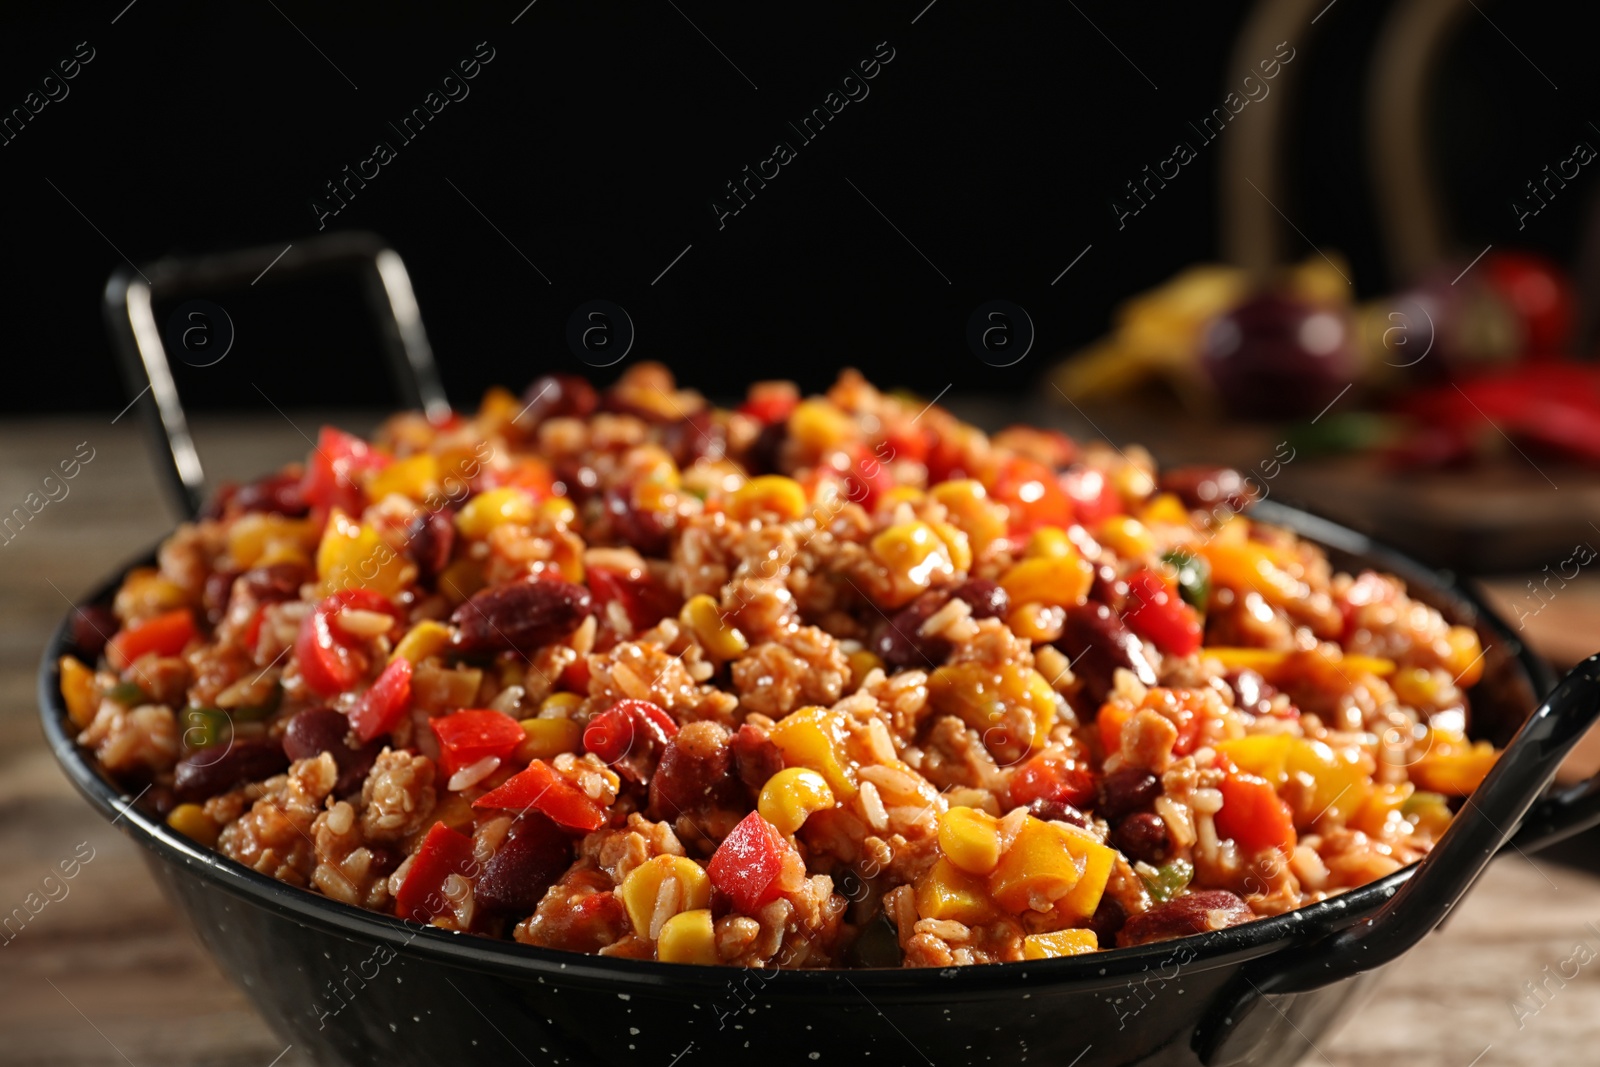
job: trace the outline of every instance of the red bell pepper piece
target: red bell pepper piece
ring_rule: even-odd
[[[522,811],[532,808],[541,812],[560,825],[586,832],[596,830],[607,821],[607,811],[544,761],[536,759],[523,771],[513,776],[500,786],[474,801],[473,808],[481,808]]]
[[[353,516],[359,516],[365,505],[365,495],[357,476],[365,471],[382,469],[390,463],[389,457],[373,451],[366,441],[330,426],[324,426],[320,430],[316,447],[308,458],[306,469],[301,485],[301,495],[308,504],[327,513],[336,507]]]
[[[658,751],[679,731],[678,725],[664,709],[649,701],[627,698],[592,717],[583,734],[583,747],[598,756],[607,765],[615,764],[639,747],[654,745]]]
[[[895,458],[887,449],[877,451],[865,446],[858,446],[852,450],[851,464],[845,474],[845,493],[848,499],[871,512],[882,495],[894,487],[894,478],[887,464]]]
[[[738,409],[740,413],[750,416],[767,425],[786,420],[798,404],[798,395],[774,391],[761,396],[746,400]]]
[[[1102,471],[1087,467],[1078,467],[1063,471],[1057,480],[1072,503],[1074,518],[1080,523],[1091,526],[1111,516],[1122,512],[1122,500]]]
[[[411,703],[412,665],[403,657],[397,657],[387,666],[374,683],[360,698],[349,713],[351,724],[361,741],[366,742],[392,730]]]
[[[611,602],[618,602],[628,617],[635,633],[641,633],[649,629],[666,616],[676,614],[682,605],[682,600],[648,571],[626,572],[604,567],[589,567],[586,572],[586,581],[597,604],[602,607]],[[598,616],[605,619],[603,609]]]
[[[1273,847],[1287,853],[1294,849],[1297,837],[1290,808],[1277,794],[1272,784],[1259,777],[1242,773],[1229,775],[1220,785],[1224,804],[1214,817],[1217,831],[1220,836],[1233,839],[1243,850],[1253,853]]]
[[[1010,513],[1009,529],[1012,533],[1026,534],[1045,526],[1066,527],[1072,523],[1074,516],[1073,505],[1053,472],[1046,465],[1026,457],[1016,456],[1004,462],[988,488],[991,496],[1008,506]]]
[[[113,668],[121,670],[143,655],[154,653],[159,656],[176,656],[197,634],[193,613],[190,608],[180,608],[141,621],[131,622],[112,637],[106,647],[107,658]]]
[[[729,834],[718,847],[709,862],[707,870],[714,887],[729,898],[740,912],[750,914],[779,894],[776,882],[790,847],[780,832],[757,812],[750,812]]]
[[[436,822],[413,857],[407,875],[395,895],[395,914],[424,924],[450,908],[449,902],[444,893],[444,881],[452,874],[471,875],[476,865],[471,838],[452,830],[441,822]]]
[[[502,712],[485,709],[464,709],[443,717],[433,719],[430,724],[441,745],[441,762],[449,775],[489,757],[506,758],[521,744],[526,735],[518,722]]]
[[[1137,634],[1148,639],[1164,652],[1178,656],[1186,656],[1198,650],[1201,644],[1202,628],[1198,615],[1163,577],[1150,570],[1140,570],[1128,579],[1129,597],[1124,617],[1129,627]]]
[[[1093,804],[1096,796],[1095,775],[1086,768],[1078,767],[1070,758],[1050,753],[1043,753],[1030,759],[1019,767],[1012,777],[1008,788],[1011,806],[1028,806],[1036,802],[1065,804],[1080,809],[1085,809]]]
[[[363,640],[347,633],[337,625],[336,617],[345,607],[388,613],[398,620],[399,616],[391,602],[380,594],[364,589],[352,589],[341,591],[323,599],[303,622],[295,643],[295,655],[306,685],[320,696],[331,697],[351,688],[366,676],[371,666],[370,658],[363,646]]]

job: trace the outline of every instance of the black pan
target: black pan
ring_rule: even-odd
[[[1456,582],[1343,528],[1278,504],[1261,504],[1255,514],[1323,544],[1339,568],[1371,567],[1402,576],[1414,595],[1478,630],[1486,650],[1484,679],[1473,689],[1474,734],[1511,745],[1428,859],[1374,883],[1285,915],[1174,941],[1071,958],[936,970],[764,971],[648,963],[558,952],[425,928],[284,885],[195,844],[135,806],[73,742],[59,694],[56,658],[72,650],[70,614],[46,647],[39,682],[43,727],[61,765],[89,801],[145,849],[149,868],[228,974],[240,984],[280,1035],[319,1064],[648,1064],[669,1066],[719,1063],[896,1065],[1017,1064],[1093,1067],[1100,1065],[1292,1064],[1358,1004],[1377,968],[1399,956],[1440,923],[1497,851],[1510,844],[1527,852],[1600,822],[1600,782],[1542,796],[1561,761],[1600,713],[1600,655],[1583,663],[1537,708],[1552,679],[1509,628]],[[92,602],[109,601],[120,575],[93,593]]]

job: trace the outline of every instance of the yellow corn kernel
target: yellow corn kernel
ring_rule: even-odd
[[[518,761],[525,763],[535,759],[550,760],[564,753],[576,753],[579,749],[583,729],[575,720],[562,717],[536,717],[519,721],[526,737],[514,755]]]
[[[957,921],[970,926],[992,922],[1000,916],[987,893],[984,881],[955,867],[947,858],[942,857],[916,882],[915,897],[919,918]]]
[[[980,481],[972,479],[960,479],[940,483],[929,490],[929,497],[946,508],[949,522],[967,533],[972,552],[980,555],[988,545],[1007,536],[1008,529],[1007,514],[1005,507],[988,498],[987,491]]]
[[[370,499],[378,501],[391,494],[397,494],[419,502],[437,492],[439,479],[439,464],[436,456],[430,452],[423,452],[396,461],[369,476],[365,487]]]
[[[1410,781],[1401,783],[1375,785],[1367,795],[1363,804],[1351,820],[1351,825],[1374,838],[1380,837],[1390,825],[1404,826],[1409,833],[1409,824],[1404,822],[1400,814],[1400,810],[1417,789]]]
[[[124,621],[147,618],[186,606],[189,600],[183,588],[154,569],[146,567],[133,570],[125,578],[114,599],[114,611],[118,618]]]
[[[1410,777],[1417,787],[1423,790],[1447,795],[1466,796],[1476,789],[1492,768],[1499,754],[1489,742],[1478,742],[1470,746],[1461,746],[1441,751],[1431,751],[1410,768]]]
[[[559,692],[551,694],[540,703],[540,716],[549,717],[555,715],[569,715],[575,709],[582,704],[585,698],[580,694],[568,692]]]
[[[193,803],[184,803],[175,807],[167,817],[167,823],[173,829],[194,841],[208,848],[214,847],[220,832],[220,827],[200,805]]]
[[[1447,676],[1422,667],[1411,667],[1399,670],[1390,678],[1389,683],[1400,703],[1416,708],[1424,709],[1438,706],[1442,683],[1449,680]]]
[[[713,918],[710,909],[696,909],[675,914],[662,925],[657,945],[657,958],[662,962],[713,965],[721,962],[716,949]]]
[[[1007,661],[993,668],[973,660],[939,666],[928,678],[929,701],[941,712],[955,715],[985,736],[1002,721],[1008,708],[1021,706],[1027,709],[1032,725],[1031,747],[1043,746],[1057,719],[1057,696],[1047,680],[1035,670]]]
[[[841,756],[842,742],[839,714],[822,707],[812,706],[799,709],[779,720],[769,732],[769,738],[783,751],[787,765],[807,767],[821,774],[835,795],[847,799],[854,796],[857,790],[853,777],[853,767]]]
[[[1029,816],[988,880],[991,896],[1000,907],[1015,915],[1028,911],[1049,911],[1078,884],[1083,874],[1083,866],[1068,848],[1066,840],[1053,826]]]
[[[453,562],[439,575],[438,590],[454,604],[462,603],[486,586],[481,564],[474,560],[463,556]]]
[[[1123,501],[1129,503],[1146,500],[1156,489],[1155,479],[1149,471],[1133,463],[1126,463],[1110,471],[1109,480]]]
[[[1471,687],[1482,677],[1484,656],[1479,637],[1476,631],[1470,627],[1457,625],[1450,627],[1446,639],[1450,651],[1443,662],[1454,678],[1457,685],[1463,688]]]
[[[821,398],[812,398],[801,401],[790,414],[787,425],[789,433],[807,451],[814,454],[838,447],[847,442],[855,435],[856,429],[851,417],[831,402]]]
[[[1043,526],[1036,530],[1030,537],[1024,553],[1025,558],[1070,558],[1078,553],[1065,530],[1054,526]]]
[[[557,528],[564,528],[573,525],[578,517],[576,508],[572,501],[565,497],[554,497],[542,502],[538,507],[539,514],[547,521]]]
[[[1053,642],[1061,636],[1065,620],[1065,612],[1063,608],[1033,601],[1015,605],[1007,615],[1007,626],[1017,636],[1033,642],[1037,645]]]
[[[1068,850],[1081,867],[1081,876],[1076,883],[1056,904],[1056,914],[1072,922],[1084,922],[1090,919],[1098,908],[1117,858],[1115,850],[1101,843],[1086,832],[1073,827],[1051,824],[1051,828],[1062,837]]]
[[[416,579],[416,566],[387,544],[374,528],[353,520],[336,508],[331,515],[317,551],[317,571],[325,591],[330,592],[353,588],[366,588],[393,599]]]
[[[872,670],[883,668],[884,662],[878,655],[866,649],[859,649],[848,654],[847,659],[851,672],[850,691],[854,691],[862,685],[866,677]]]
[[[1156,546],[1154,537],[1146,526],[1137,519],[1123,515],[1113,515],[1104,520],[1097,531],[1096,536],[1101,543],[1108,546],[1122,558],[1129,560],[1140,560],[1149,556]]]
[[[1148,502],[1140,511],[1139,518],[1144,524],[1188,525],[1190,521],[1190,513],[1179,497],[1171,493],[1161,493]]]
[[[618,891],[636,934],[653,940],[659,937],[663,925],[669,918],[682,912],[708,908],[710,901],[710,882],[705,870],[693,860],[682,856],[658,855],[635,867],[624,879]]]
[[[316,532],[309,519],[293,519],[272,513],[246,513],[229,524],[227,534],[229,555],[239,568],[246,569],[275,561],[264,558],[273,553],[282,556],[290,547],[303,555],[315,545]]]
[[[414,666],[426,658],[439,654],[448,646],[453,636],[450,628],[444,623],[433,620],[424,620],[414,625],[398,642],[390,658],[391,662],[398,658],[404,658]]]
[[[773,776],[763,785],[758,800],[758,812],[784,835],[794,834],[799,830],[811,813],[834,807],[834,796],[825,779],[818,772],[802,767],[787,767]]]
[[[970,874],[986,875],[994,870],[1000,859],[1000,840],[997,821],[986,813],[970,807],[952,807],[938,818],[938,842],[943,855],[956,867]]]
[[[1287,762],[1290,750],[1298,739],[1286,734],[1260,734],[1217,741],[1213,746],[1217,752],[1229,759],[1243,772],[1259,777],[1277,786],[1283,785],[1287,779]]]
[[[1336,749],[1320,741],[1297,738],[1288,746],[1284,773],[1289,777],[1308,774],[1315,783],[1310,802],[1312,810],[1306,814],[1311,819],[1319,819],[1325,816],[1335,820],[1346,820],[1363,805],[1370,789],[1371,765],[1364,762],[1360,754],[1347,746]]]
[[[963,572],[970,570],[972,563],[972,552],[967,535],[955,525],[945,522],[933,522],[929,524],[945,546],[955,570]]]
[[[749,642],[743,633],[727,621],[716,599],[705,593],[690,598],[680,612],[679,621],[692,632],[701,645],[713,658],[725,662],[739,657],[749,650]]]
[[[524,526],[532,523],[537,515],[537,509],[529,494],[515,487],[506,486],[481,492],[466,503],[458,513],[455,520],[457,530],[465,537],[476,540],[485,538],[497,527],[507,523]]]
[[[87,727],[94,718],[98,709],[100,695],[91,669],[74,657],[63,655],[58,662],[61,693],[71,721],[81,729]]]
[[[462,792],[443,791],[440,799],[429,816],[430,820],[442,822],[451,829],[470,835],[474,832],[476,814],[466,793]]]
[[[1069,556],[1025,559],[1014,564],[1002,575],[1000,583],[1006,590],[1012,604],[1035,602],[1070,608],[1085,604],[1094,574],[1094,567],[1075,552]]]
[[[893,574],[920,588],[928,588],[935,576],[951,577],[956,570],[948,548],[933,526],[925,522],[914,521],[890,526],[873,537],[870,546],[873,556]]]
[[[763,475],[751,479],[734,492],[727,502],[727,514],[737,521],[748,521],[765,515],[775,515],[779,521],[786,522],[797,520],[805,514],[807,503],[805,489],[793,479],[780,475]]]
[[[902,503],[907,503],[915,506],[921,504],[925,500],[927,495],[924,490],[915,486],[905,485],[896,485],[880,495],[875,505],[876,509],[880,511],[892,511]]]
[[[1031,960],[1058,958],[1090,953],[1098,951],[1098,938],[1092,930],[1082,929],[1068,929],[1049,933],[1026,935],[1023,940],[1024,959]]]

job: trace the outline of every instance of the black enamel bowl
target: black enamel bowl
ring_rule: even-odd
[[[1512,838],[1525,852],[1600,821],[1600,786],[1592,781],[1552,796],[1544,793],[1560,761],[1600,712],[1600,656],[1584,663],[1537,709],[1552,680],[1506,625],[1454,581],[1345,529],[1295,510],[1263,503],[1256,514],[1323,544],[1339,568],[1372,567],[1404,577],[1414,594],[1478,630],[1486,649],[1484,679],[1474,689],[1474,733],[1511,746],[1427,860],[1378,881],[1295,912],[1204,935],[1074,958],[938,970],[764,971],[648,963],[558,952],[425,928],[283,885],[191,842],[134,805],[73,742],[59,694],[56,658],[72,650],[70,614],[49,642],[39,677],[45,735],[78,790],[144,848],[150,869],[227,973],[243,987],[279,1034],[320,1065],[433,1065],[470,1062],[588,1065],[710,1063],[921,1065],[993,1064],[1096,1065],[1292,1064],[1359,1002],[1377,968],[1401,954],[1440,922],[1490,858]],[[109,600],[115,579],[91,598]]]

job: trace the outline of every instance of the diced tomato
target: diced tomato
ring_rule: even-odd
[[[880,458],[891,461],[902,460],[921,463],[927,460],[931,452],[936,435],[930,430],[912,424],[888,431],[884,443],[885,447],[878,450]]]
[[[972,473],[966,468],[963,451],[958,443],[949,436],[939,436],[935,441],[925,461],[928,471],[928,485],[932,486],[945,481],[972,477]]]
[[[1121,703],[1106,703],[1099,710],[1096,720],[1096,724],[1104,754],[1108,757],[1120,751],[1123,725],[1133,716],[1133,709]]]
[[[768,425],[786,420],[798,404],[798,395],[777,391],[771,391],[759,396],[752,397],[739,406],[738,411]]]
[[[1074,514],[1078,522],[1088,526],[1093,526],[1105,519],[1122,511],[1122,502],[1114,487],[1101,471],[1092,468],[1081,467],[1063,471],[1058,480],[1066,494],[1072,502]]]
[[[1215,816],[1215,827],[1220,836],[1233,839],[1242,849],[1251,853],[1273,848],[1286,852],[1292,851],[1298,841],[1290,808],[1277,794],[1272,784],[1254,775],[1234,774],[1224,779],[1220,786],[1224,804]]]
[[[550,466],[544,461],[536,457],[519,457],[508,469],[486,468],[475,484],[477,491],[481,492],[492,488],[511,487],[523,490],[536,502],[547,500],[556,495],[554,490],[555,476]]]
[[[106,647],[108,660],[113,668],[121,670],[143,655],[176,656],[198,634],[192,610],[188,608],[180,608],[140,621],[130,623],[111,638]]]
[[[439,718],[432,719],[430,724],[441,745],[441,763],[449,775],[489,757],[506,758],[521,744],[526,735],[518,721],[501,712],[487,709],[464,709]]]
[[[1128,578],[1129,598],[1124,617],[1129,627],[1139,636],[1147,638],[1168,654],[1184,657],[1198,650],[1201,644],[1202,626],[1198,615],[1163,577],[1150,570],[1141,570]]]
[[[589,567],[585,579],[598,605],[602,606],[611,602],[619,603],[633,627],[634,633],[640,633],[651,628],[664,617],[675,614],[682,606],[681,599],[647,570],[626,573],[606,567]],[[603,610],[599,614],[602,620],[606,617]]]
[[[444,893],[444,881],[452,874],[469,875],[475,863],[471,838],[450,829],[443,822],[435,822],[412,860],[406,876],[395,896],[395,914],[424,924],[450,908],[450,904]]]
[[[1043,464],[1025,457],[1014,456],[1004,462],[988,487],[991,496],[1008,506],[1010,513],[1009,529],[1014,533],[1029,533],[1043,526],[1067,527],[1073,520],[1074,513],[1072,504],[1053,472]]]
[[[391,731],[410,705],[411,697],[412,665],[405,657],[396,657],[385,669],[374,683],[361,697],[349,713],[351,724],[360,739],[366,742]]]
[[[714,887],[730,899],[739,912],[750,914],[779,895],[777,880],[790,846],[778,830],[757,812],[750,812],[729,834],[718,847],[709,862],[707,870]]]
[[[295,642],[295,654],[303,680],[318,695],[329,697],[348,690],[367,675],[371,662],[361,639],[347,633],[336,624],[335,617],[345,608],[388,613],[398,620],[399,616],[391,602],[380,594],[364,589],[347,589],[324,598],[303,622]]]
[[[894,487],[893,476],[884,457],[889,454],[876,452],[872,448],[862,445],[853,448],[850,465],[845,474],[845,493],[850,500],[871,512],[882,495]]]
[[[372,450],[366,441],[330,426],[325,426],[320,429],[317,445],[308,458],[305,474],[301,486],[301,495],[308,504],[327,513],[336,507],[353,516],[359,516],[365,505],[365,495],[358,479],[362,471],[383,469],[390,461],[389,457]]]
[[[513,776],[500,786],[474,801],[473,808],[480,808],[522,811],[531,808],[541,812],[560,825],[587,832],[597,829],[607,822],[607,811],[544,761],[536,759],[523,771]]]
[[[615,764],[639,747],[654,745],[658,752],[679,731],[678,725],[664,709],[649,701],[628,698],[593,716],[583,734],[583,747],[609,765]]]
[[[1010,780],[1009,793],[1011,806],[1027,806],[1037,801],[1059,803],[1082,809],[1092,804],[1096,794],[1096,785],[1093,773],[1086,768],[1078,767],[1072,760],[1058,754],[1044,753],[1030,759],[1019,767]]]

